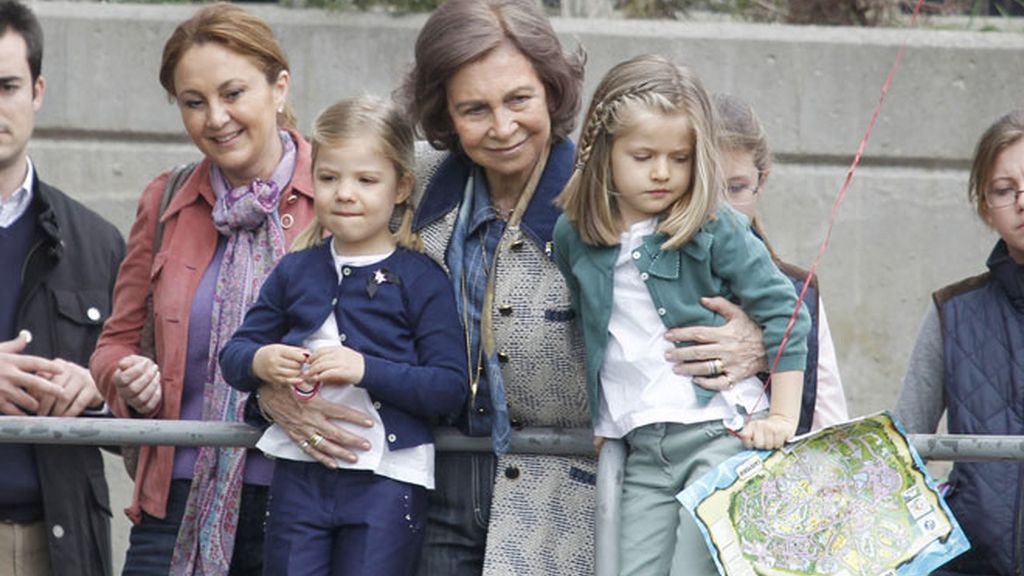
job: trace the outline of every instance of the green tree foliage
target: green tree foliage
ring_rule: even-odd
[[[912,12],[917,0],[617,0],[617,8],[629,17],[642,18],[665,18],[674,19],[687,16],[694,11],[704,11],[727,14],[742,19],[759,22],[782,22],[794,24],[875,26],[890,24],[900,15]],[[927,15],[954,14],[1011,16],[1024,14],[1024,0],[925,0],[921,12]]]
[[[607,0],[617,12],[631,18],[674,19],[684,18],[697,11],[725,14],[740,19],[757,22],[779,22],[795,24],[871,26],[889,25],[900,16],[910,13],[916,4],[916,0]],[[431,12],[445,0],[278,0],[284,4],[342,10],[374,10],[394,13]],[[1011,16],[1024,14],[1024,0],[925,0],[922,10],[925,15],[954,14]],[[539,0],[552,15],[558,14],[562,0]]]
[[[444,0],[304,0],[303,5],[309,7],[345,10],[355,9],[362,10],[380,10],[388,12],[404,13],[409,12],[430,12],[437,8]]]

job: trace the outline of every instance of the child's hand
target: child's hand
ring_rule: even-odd
[[[299,386],[305,382],[302,376],[302,368],[309,354],[306,350],[296,347],[278,344],[271,344],[259,348],[253,358],[253,374],[262,381],[276,385]]]
[[[782,447],[786,441],[795,434],[798,424],[796,420],[782,415],[772,414],[764,419],[750,421],[744,428],[739,431],[738,435],[746,448],[767,449],[776,449]]]
[[[365,364],[363,355],[346,346],[332,346],[319,349],[312,354],[308,360],[309,366],[305,376],[308,383],[322,382],[324,384],[359,384],[363,379],[365,372]]]

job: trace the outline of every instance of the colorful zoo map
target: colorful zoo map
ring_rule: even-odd
[[[824,429],[776,451],[746,451],[731,458],[679,494],[678,499],[696,517],[721,574],[728,576],[771,575],[900,576],[926,574],[970,548],[967,539],[937,491],[922,462],[901,429],[888,414],[883,413]]]

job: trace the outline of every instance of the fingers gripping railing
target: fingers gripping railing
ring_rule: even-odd
[[[0,443],[23,443],[112,446],[122,445],[232,446],[253,447],[261,434],[260,430],[241,423],[197,421],[166,421],[99,418],[6,417],[0,417]],[[618,553],[619,500],[623,479],[626,450],[622,441],[606,441],[602,449],[599,461],[596,495],[595,576],[610,576],[617,573]],[[1024,436],[910,435],[911,441],[923,458],[930,460],[982,461],[1024,461]],[[590,456],[594,454],[591,430],[583,429],[531,428],[513,432],[510,452],[522,453]],[[436,447],[440,451],[489,452],[492,446],[490,439],[468,437],[452,428],[435,429]]]

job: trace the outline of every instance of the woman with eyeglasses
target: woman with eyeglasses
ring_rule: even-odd
[[[950,434],[993,435],[1024,435],[1024,198],[1024,109],[1012,111],[992,124],[977,143],[969,179],[968,196],[981,220],[1000,235],[985,264],[989,271],[937,290],[923,319],[895,411],[909,433],[934,433],[944,411]],[[972,544],[971,550],[932,574],[949,576],[1020,574],[1024,569],[1022,550],[1024,497],[1024,466],[1011,462],[955,462],[949,477],[947,502]]]
[[[781,260],[768,241],[757,206],[771,170],[771,155],[766,133],[756,113],[748,103],[732,95],[718,93],[714,98],[714,104],[721,124],[720,147],[723,170],[727,180],[726,196],[731,205],[751,219],[753,232],[764,242],[776,264],[793,282],[799,294],[807,278],[807,271]],[[812,321],[812,331],[808,339],[808,357],[804,376],[805,382],[798,433],[800,434],[848,420],[847,406],[838,367],[835,349],[818,289],[817,278],[812,276],[811,283],[804,297],[803,306],[809,311]]]

